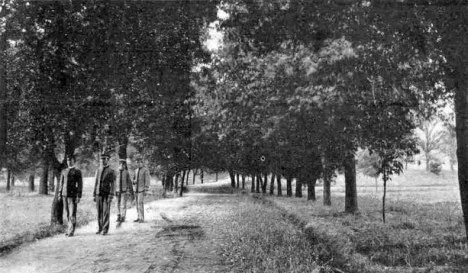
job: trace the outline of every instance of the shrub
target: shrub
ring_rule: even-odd
[[[436,159],[432,159],[429,163],[429,169],[431,173],[435,173],[433,174],[439,175],[442,169],[442,162],[440,160]]]

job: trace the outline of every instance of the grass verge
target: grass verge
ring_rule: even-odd
[[[297,198],[266,197],[272,204],[284,210],[292,221],[302,227],[307,237],[313,244],[324,245],[326,250],[332,253],[334,266],[342,268],[347,272],[467,272],[468,266],[468,250],[459,204],[449,202],[430,204],[418,204],[410,202],[389,202],[387,209],[387,224],[382,223],[380,204],[381,200],[367,197],[359,197],[360,213],[352,215],[343,213],[344,200],[340,198],[333,198],[333,206],[326,207],[319,203]]]
[[[232,263],[235,272],[331,272],[344,272],[330,265],[330,255],[323,246],[304,239],[304,233],[298,226],[291,222],[287,215],[280,209],[271,205],[271,202],[261,199],[252,198],[247,195],[240,194],[238,208],[229,215],[229,225],[224,225],[222,231],[224,239],[223,254],[228,262]]]

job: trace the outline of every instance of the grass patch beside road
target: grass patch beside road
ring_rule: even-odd
[[[268,197],[267,199],[286,211],[292,218],[296,218],[311,240],[317,244],[325,244],[339,257],[343,257],[345,262],[348,266],[346,272],[465,272],[468,268],[468,250],[461,212],[458,203],[448,202],[429,204],[419,204],[401,201],[397,202],[389,201],[387,207],[387,224],[382,223],[381,212],[381,199],[360,196],[359,201],[360,213],[355,215],[344,214],[344,199],[340,197],[332,200],[334,206],[326,207],[319,203],[297,198],[286,198]]]
[[[230,222],[224,226],[222,232],[225,238],[224,250],[223,254],[228,262],[232,263],[236,272],[328,272],[339,272],[327,264],[331,257],[322,244],[314,244],[304,238],[304,234],[298,226],[294,225],[282,211],[264,200],[251,198],[247,195],[239,195],[238,210],[231,213],[228,218]]]

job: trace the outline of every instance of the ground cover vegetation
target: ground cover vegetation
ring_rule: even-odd
[[[328,253],[321,250],[322,244],[316,244],[304,239],[304,235],[300,228],[289,221],[286,215],[270,204],[266,204],[259,199],[255,199],[245,196],[240,196],[239,201],[238,210],[232,212],[227,216],[230,222],[229,226],[220,226],[224,229],[220,232],[225,235],[223,247],[223,254],[228,264],[232,264],[233,268],[233,272],[334,272],[332,267],[322,261],[328,261],[330,257],[325,257]]]
[[[383,180],[382,221],[386,221],[386,187],[394,175],[402,174],[406,163],[421,149],[425,155],[429,171],[439,174],[440,164],[430,153],[439,150],[445,152],[452,162],[458,161],[458,181],[465,228],[468,233],[468,147],[466,74],[467,6],[461,1],[289,1],[285,0],[259,1],[254,0],[137,2],[115,1],[28,2],[8,0],[2,2],[0,49],[0,166],[15,176],[40,170],[39,194],[53,192],[54,179],[65,166],[62,155],[78,153],[81,159],[95,165],[99,152],[108,148],[121,158],[132,158],[134,153],[142,153],[149,162],[152,172],[162,176],[165,190],[177,190],[182,195],[190,173],[196,170],[228,171],[233,187],[245,187],[246,176],[252,180],[251,192],[276,192],[282,196],[282,181],[286,181],[285,195],[301,197],[306,186],[308,200],[317,200],[315,186],[318,179],[323,179],[323,204],[332,206],[331,185],[337,173],[343,173],[345,182],[344,211],[353,214],[359,212],[356,178],[356,160],[359,151],[368,150],[369,175]],[[214,28],[222,37],[219,48],[208,52],[205,44]],[[441,135],[428,127],[437,118],[448,129]],[[440,104],[454,102],[454,115],[440,114]],[[424,134],[418,138],[414,132],[419,127]],[[52,211],[61,206],[54,201]]]
[[[343,212],[345,189],[345,180],[343,175],[337,175],[336,183],[332,185],[333,196],[331,206],[326,206],[319,202],[311,202],[301,198],[290,198],[254,193],[252,199],[246,203],[254,202],[258,207],[252,205],[252,209],[241,206],[239,210],[246,214],[233,216],[238,229],[231,230],[232,244],[244,252],[257,253],[256,260],[244,258],[243,265],[250,269],[261,264],[278,260],[274,253],[259,251],[268,247],[262,245],[271,243],[278,236],[273,230],[292,227],[281,223],[285,219],[301,230],[301,238],[308,240],[314,250],[313,257],[321,257],[317,260],[311,259],[310,263],[317,262],[317,266],[326,264],[328,269],[333,268],[347,272],[463,272],[467,269],[463,217],[459,202],[457,178],[448,168],[438,175],[426,171],[424,166],[410,164],[407,171],[395,179],[395,185],[389,185],[386,223],[382,222],[381,199],[384,187],[379,183],[376,188],[374,178],[367,178],[361,173],[357,175],[358,181],[357,191],[360,196],[360,209],[358,213],[350,214]],[[229,248],[235,257],[240,257],[240,251]],[[275,218],[269,214],[270,209],[276,213]],[[285,240],[284,245],[294,241]],[[240,190],[245,194],[249,190]],[[259,221],[250,221],[251,217]],[[251,183],[249,178],[247,185]],[[248,216],[251,212],[254,216]]]
[[[429,204],[416,203],[409,200],[389,201],[388,205],[387,222],[383,224],[379,207],[380,201],[372,196],[360,196],[360,213],[353,215],[343,213],[341,208],[344,204],[342,198],[334,197],[331,208],[320,204],[311,204],[299,199],[269,198],[267,199],[284,209],[297,221],[311,240],[317,244],[327,245],[337,257],[335,261],[349,266],[348,270],[353,270],[357,272],[387,272],[386,268],[394,272],[463,272],[466,268],[466,246],[464,242],[462,213],[457,203],[448,201]]]

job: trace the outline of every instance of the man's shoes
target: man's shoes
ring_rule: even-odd
[[[97,231],[96,233],[97,235],[101,234],[101,231]]]
[[[116,222],[121,222],[121,216],[119,215],[118,214]]]
[[[102,236],[106,236],[108,232],[106,231],[105,230],[102,234]]]
[[[139,223],[144,223],[144,220],[139,220]]]
[[[135,222],[140,222],[140,219],[136,219],[136,220],[133,221]]]
[[[70,235],[67,233],[65,233],[65,236],[68,237]]]
[[[75,236],[73,235],[75,234],[69,234],[66,236],[71,237]]]

